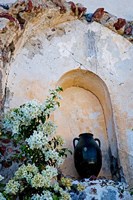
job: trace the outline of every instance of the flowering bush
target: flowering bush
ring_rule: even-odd
[[[71,199],[68,191],[71,190],[71,181],[61,177],[59,172],[59,168],[63,161],[69,150],[63,147],[63,139],[59,136],[54,136],[56,131],[56,127],[54,123],[49,119],[50,115],[59,105],[59,101],[60,97],[59,92],[63,89],[59,88],[50,91],[50,95],[43,104],[40,103],[34,100],[30,102],[26,103],[18,108],[12,109],[6,113],[3,122],[3,128],[2,133],[7,136],[14,139],[16,143],[20,145],[21,152],[16,156],[18,160],[23,161],[11,180],[9,180],[4,189],[3,193],[0,193],[0,199],[6,199],[13,200],[18,198],[20,199],[27,200],[31,199],[32,200],[67,200]]]

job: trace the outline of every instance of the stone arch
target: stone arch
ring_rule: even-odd
[[[61,86],[62,87],[64,92],[69,89],[72,88],[74,92],[74,88],[81,88],[81,89],[89,92],[96,98],[98,103],[101,105],[105,122],[106,134],[107,134],[108,142],[108,152],[106,152],[110,157],[110,153],[116,158],[118,158],[117,147],[117,143],[114,125],[113,118],[113,114],[109,92],[107,87],[102,79],[92,72],[87,70],[77,69],[76,70],[72,70],[66,73],[61,77],[57,83],[57,85]],[[55,114],[55,118],[57,119],[56,112]],[[102,175],[108,175],[103,173]],[[60,118],[59,116],[58,114],[58,118]],[[103,160],[106,161],[106,159]],[[80,90],[79,93],[80,95]]]

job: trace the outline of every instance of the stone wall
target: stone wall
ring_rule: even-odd
[[[97,8],[104,7],[108,12],[114,14],[112,15],[118,16],[122,18],[124,18],[128,20],[132,20],[133,18],[133,11],[132,13],[133,1],[131,0],[123,0],[121,3],[121,0],[116,0],[118,1],[113,0],[109,1],[105,0],[99,1],[95,0],[91,1],[93,0],[73,0],[74,3],[80,3],[86,7],[87,8],[87,12],[93,13],[96,9]],[[0,3],[7,4],[15,3],[17,1],[15,0],[0,0]]]
[[[1,46],[2,52],[2,60],[1,64],[2,78],[1,100],[3,101],[5,110],[12,107],[18,106],[27,101],[27,100],[36,99],[43,101],[47,95],[50,88],[53,88],[59,84],[64,87],[64,101],[62,101],[61,109],[55,114],[54,118],[57,122],[59,127],[58,133],[63,135],[67,141],[66,132],[66,125],[69,132],[69,137],[67,143],[84,131],[92,131],[96,137],[100,137],[103,147],[106,140],[106,147],[103,152],[110,147],[112,155],[116,158],[120,160],[120,166],[122,166],[126,179],[130,185],[133,183],[133,148],[132,143],[133,139],[132,128],[132,120],[133,116],[132,111],[133,106],[132,102],[133,94],[132,88],[133,64],[133,46],[128,40],[96,22],[88,23],[85,18],[80,18],[85,10],[82,6],[74,12],[71,4],[61,4],[57,1],[43,7],[37,7],[37,13],[33,12],[35,8],[32,4],[27,4],[15,6],[9,11],[15,15],[25,6],[27,10],[23,13],[21,13],[25,21],[20,20],[19,22],[11,18],[9,23],[5,18],[3,24],[6,20],[6,24],[2,30],[2,42]],[[73,109],[73,115],[70,115],[69,124],[63,122],[66,120],[66,113],[69,108]],[[94,110],[100,110],[101,116],[98,120]],[[72,120],[74,120],[76,125],[72,130]],[[105,158],[109,157],[109,152],[106,152],[107,157],[104,157],[104,163],[107,162]],[[69,169],[69,161],[64,167]],[[62,110],[64,110],[64,118],[61,117]],[[107,173],[102,175],[110,176],[110,172]],[[98,128],[91,124],[96,124],[96,119]],[[70,72],[70,76],[65,75]],[[106,169],[110,169],[108,164]],[[67,100],[69,103],[67,109]],[[84,98],[79,95],[83,94]],[[73,146],[69,145],[72,150]],[[86,81],[83,80],[86,76]],[[92,110],[89,106],[92,105]],[[73,105],[73,98],[75,104]],[[86,102],[84,107],[84,100]],[[80,77],[83,77],[81,81]],[[102,132],[104,137],[102,138]]]

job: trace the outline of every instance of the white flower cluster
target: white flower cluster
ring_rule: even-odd
[[[34,149],[41,149],[45,147],[48,143],[50,139],[50,136],[55,133],[56,129],[56,126],[52,123],[54,122],[49,121],[47,122],[46,122],[43,124],[38,125],[37,130],[38,131],[34,131],[33,134],[34,135],[32,135],[27,139],[26,140],[26,141],[31,149],[33,150]]]
[[[14,176],[15,180],[20,180],[25,178],[28,183],[30,183],[32,178],[33,178],[34,175],[38,173],[39,170],[38,169],[35,165],[36,164],[30,164],[30,162],[27,166],[24,164],[20,167],[19,168],[15,173],[15,178]]]
[[[50,186],[50,182],[47,182],[50,180],[45,179],[47,178],[42,175],[43,174],[38,173],[31,179],[31,183],[32,187],[38,189],[36,188],[49,187]]]
[[[6,199],[0,191],[0,200],[6,200]]]
[[[58,174],[57,169],[52,166],[47,165],[45,170],[44,170],[40,173],[42,174],[38,173],[31,179],[31,183],[32,187],[35,187],[36,189],[40,187],[44,187],[47,188],[51,187],[51,182],[55,176],[56,177]]]
[[[6,114],[4,118],[4,122],[3,125],[6,130],[8,130],[12,131],[13,136],[15,133],[19,133],[19,128],[21,120],[21,118],[22,117],[18,116],[18,111],[17,109],[13,109],[8,112]]]
[[[53,162],[51,163],[55,163],[57,166],[61,166],[59,165],[63,164],[64,160],[64,158],[60,156],[58,152],[54,149],[53,150],[51,149],[47,151],[45,151],[43,152],[45,156],[45,160],[47,161],[51,160]]]
[[[20,126],[24,125],[25,126],[31,125],[30,124],[32,119],[36,118],[37,116],[41,115],[42,111],[42,105],[38,102],[36,100],[32,100],[32,101],[26,103],[18,108],[12,109],[8,112],[5,114],[4,123],[4,128],[11,131],[13,136],[15,134],[20,134]]]
[[[55,134],[57,126],[51,121],[48,121],[43,124],[38,125],[37,127],[37,131],[40,131],[44,133],[44,135],[49,137],[50,136],[54,134]]]
[[[25,120],[28,119],[26,120],[31,120],[35,118],[39,115],[39,117],[42,112],[42,107],[40,103],[41,102],[35,101],[37,100],[33,100],[29,102],[28,102],[22,106],[21,105],[20,110]]]
[[[71,197],[69,193],[65,191],[61,191],[61,196],[60,200],[71,200]]]
[[[62,188],[60,187],[58,182],[55,182],[52,186],[55,192],[59,192],[61,188],[62,191]]]
[[[55,90],[51,90],[50,93],[51,96],[47,98],[45,102],[41,104],[41,103],[35,100],[30,101],[26,103],[18,108],[12,109],[8,112],[5,115],[3,125],[6,131],[7,130],[8,130],[12,132],[12,135],[21,133],[21,126],[27,126],[31,125],[31,120],[32,120],[39,117],[41,118],[42,116],[46,118],[50,115],[50,113],[54,111],[59,105],[59,102],[56,100],[60,99],[60,95],[57,93],[62,89],[58,88]]]
[[[0,180],[1,182],[4,178],[1,174],[0,176]]]
[[[60,193],[61,197],[58,199],[63,200],[71,200],[71,196],[70,195],[67,191],[68,190],[65,190],[61,187],[60,187],[58,182],[57,182],[53,184],[53,188],[56,193],[58,193],[56,192]]]
[[[49,177],[47,178],[51,179],[57,176],[58,174],[57,168],[56,168],[52,166],[47,165],[45,170],[42,171],[42,175],[45,177]]]
[[[10,194],[8,193],[16,195],[20,188],[20,183],[19,182],[12,179],[10,180],[9,181],[6,185],[5,192],[6,194]]]
[[[47,136],[45,136],[43,132],[39,131],[40,132],[34,131],[33,134],[34,135],[32,135],[27,139],[26,140],[26,141],[31,149],[33,150],[34,149],[42,149],[42,147],[46,145],[48,143],[49,139]]]
[[[41,195],[37,194],[33,195],[31,199],[32,200],[53,200],[52,193],[49,191],[46,190],[44,191],[43,192]]]
[[[27,198],[33,200],[53,200],[55,193],[55,199],[57,193],[60,200],[71,200],[70,196],[68,192],[68,188],[64,192],[63,185],[57,181],[58,172],[57,168],[64,162],[63,152],[62,148],[63,142],[62,138],[57,136],[53,137],[53,133],[55,135],[56,127],[53,122],[49,120],[50,113],[54,111],[59,104],[57,100],[61,97],[57,94],[60,89],[50,91],[51,96],[47,98],[45,102],[41,104],[36,101],[32,101],[25,104],[16,109],[14,109],[7,113],[4,120],[4,127],[12,132],[13,137],[18,139],[25,140],[23,145],[22,143],[22,154],[24,150],[24,156],[28,158],[26,162],[35,162],[35,164],[24,164],[16,171],[14,176],[6,185],[5,189],[5,193],[9,198],[19,194],[20,196],[23,191],[23,195],[29,188],[29,192],[26,197]],[[2,180],[2,176],[0,176],[0,180]],[[37,195],[34,191],[38,191]],[[0,200],[6,200],[1,198],[0,198]],[[29,158],[30,154],[30,160]]]
[[[39,169],[33,164],[28,164],[27,166],[23,164],[15,173],[14,179],[12,179],[8,182],[6,186],[6,190],[5,190],[7,194],[10,193],[15,195],[20,190],[21,192],[24,188],[23,184],[21,184],[21,182],[24,178],[27,182],[27,184],[31,185],[32,187],[37,189],[40,188],[47,188],[51,187],[52,183],[51,182],[55,176],[56,177],[58,174],[57,169],[55,167],[47,165],[45,170],[44,170],[40,173],[39,174]]]

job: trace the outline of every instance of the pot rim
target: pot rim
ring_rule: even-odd
[[[80,137],[84,135],[88,136],[92,136],[93,138],[93,134],[88,132],[84,133],[82,133],[78,136]]]

